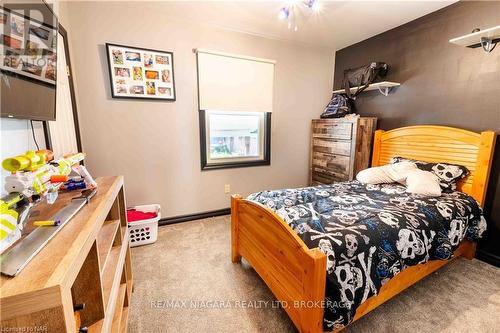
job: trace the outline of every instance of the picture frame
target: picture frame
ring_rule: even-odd
[[[51,86],[55,86],[57,79],[57,29],[50,25],[20,14],[16,12],[0,6],[0,69],[2,73],[15,76],[24,79]]]
[[[175,101],[176,99],[174,68],[174,60],[172,52],[122,45],[118,44],[106,43],[106,49],[108,62],[111,94],[112,98],[124,98],[145,99]]]

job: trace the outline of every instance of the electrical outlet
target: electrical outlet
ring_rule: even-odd
[[[225,184],[224,189],[224,193],[226,193],[226,194],[230,193],[230,184]]]

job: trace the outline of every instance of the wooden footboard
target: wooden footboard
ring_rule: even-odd
[[[231,250],[232,262],[239,262],[242,256],[248,261],[265,282],[280,302],[298,329],[302,332],[322,332],[323,304],[325,294],[326,272],[326,256],[317,249],[308,249],[306,245],[286,223],[272,211],[257,203],[243,199],[238,196],[233,196],[231,204]]]

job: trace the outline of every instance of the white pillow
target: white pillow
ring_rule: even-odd
[[[418,169],[414,162],[398,162],[400,163],[389,164],[382,166],[369,168],[361,171],[357,174],[356,179],[362,183],[367,184],[374,184],[389,183],[398,182],[404,184],[407,177],[408,172]]]
[[[410,193],[423,195],[428,196],[437,197],[441,195],[441,188],[439,178],[431,172],[417,169],[407,172],[406,185],[407,187],[406,192]]]

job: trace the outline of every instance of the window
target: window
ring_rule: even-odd
[[[200,111],[201,162],[203,170],[210,169],[228,168],[263,165],[270,165],[270,129],[271,113],[263,112],[246,112],[214,111],[210,110],[208,111]]]
[[[273,110],[274,98],[274,71],[276,62],[272,60],[199,49],[197,49],[198,81],[198,95],[200,124],[201,170],[213,169],[243,167],[263,165],[270,165],[270,148],[271,114]]]

